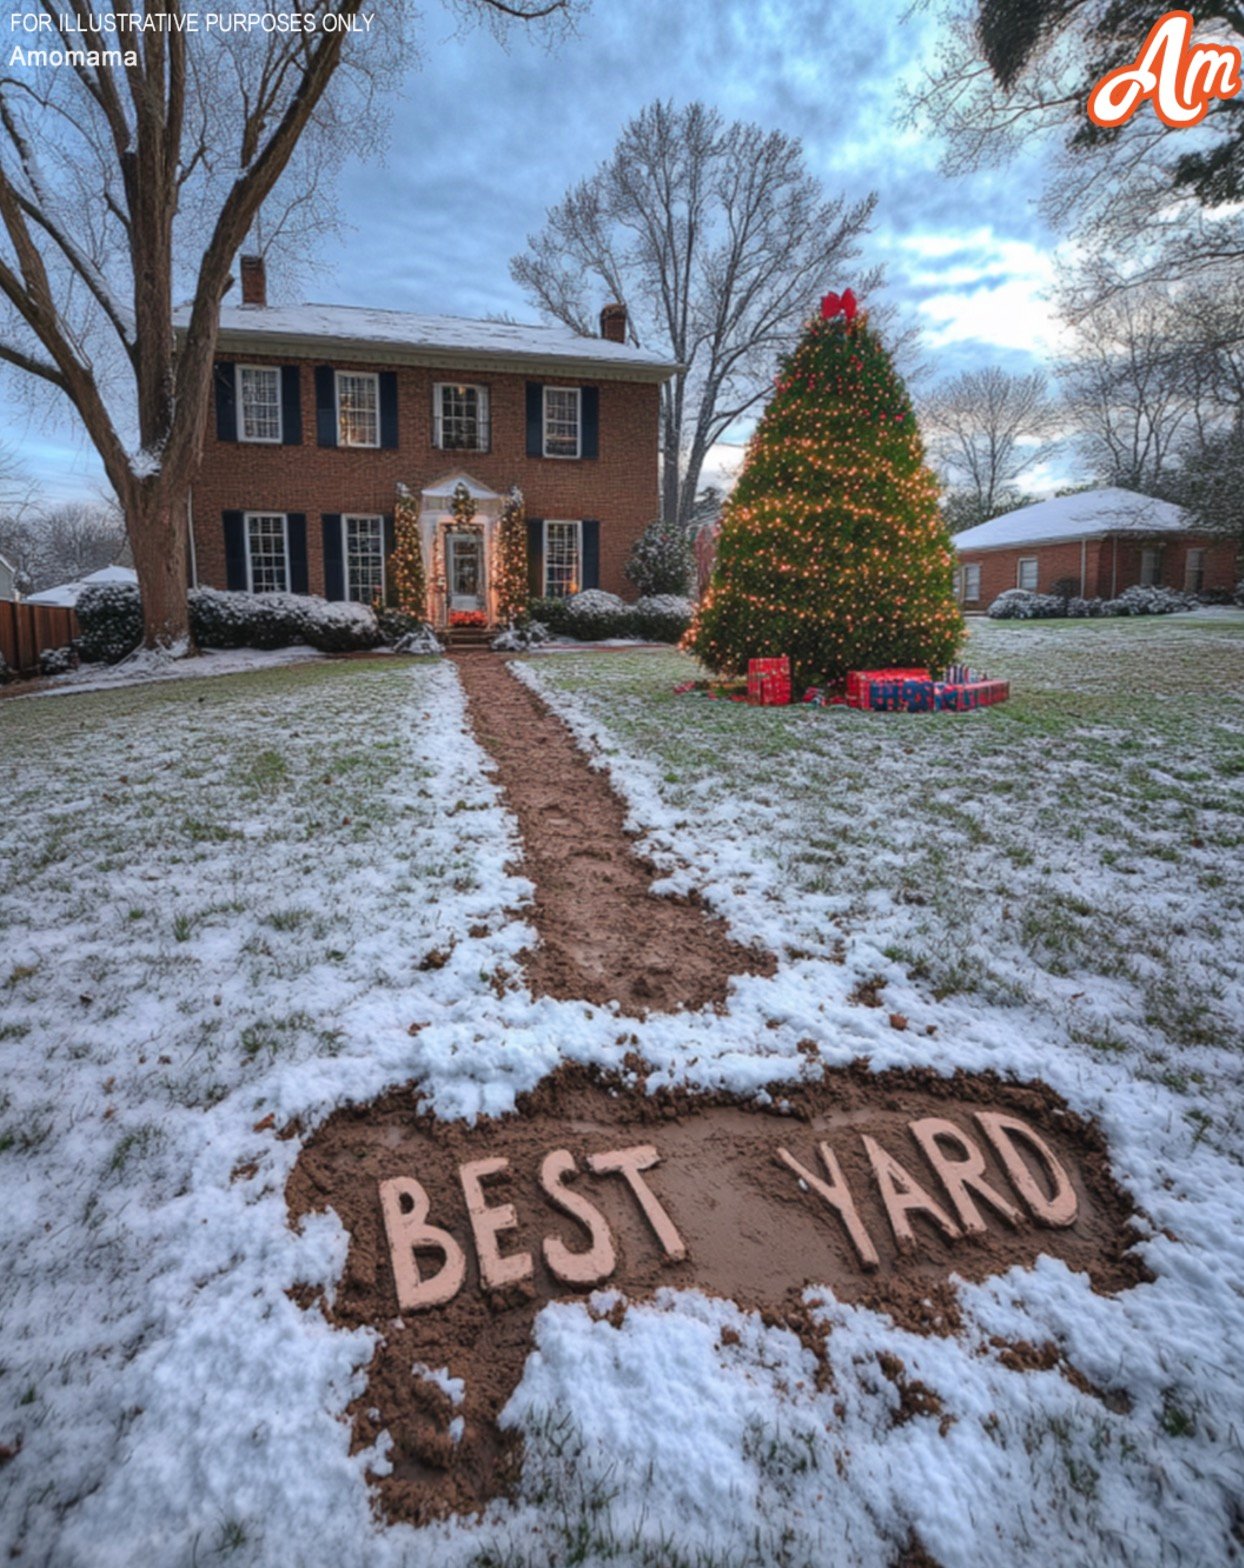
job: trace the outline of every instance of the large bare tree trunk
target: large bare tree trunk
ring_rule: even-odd
[[[148,482],[137,486],[127,509],[127,531],[142,592],[145,647],[181,656],[196,652],[190,627],[187,593],[189,578],[187,487]]]

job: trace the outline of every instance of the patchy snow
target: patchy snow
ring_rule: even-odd
[[[1035,503],[955,534],[951,540],[959,553],[971,551],[1067,540],[1096,539],[1115,533],[1154,533],[1191,531],[1193,525],[1190,516],[1176,505],[1117,487],[1104,487]]]
[[[182,658],[156,650],[139,649],[116,665],[84,664],[74,671],[48,679],[38,690],[21,694],[26,699],[71,695],[159,681],[210,678],[244,673],[324,658],[323,654],[308,646],[299,644],[276,650],[235,649],[231,650],[205,650],[194,658]]]
[[[669,653],[536,660],[521,666],[610,770],[670,888],[698,886],[740,935],[772,943],[779,972],[734,981],[729,1010],[625,1022],[611,1010],[530,997],[516,957],[529,940],[515,836],[471,733],[453,666],[361,661],[267,667],[230,681],[99,690],[77,702],[0,704],[0,1063],[0,1176],[7,1196],[0,1292],[0,1443],[22,1447],[0,1470],[0,1533],[30,1561],[82,1568],[135,1564],[356,1565],[700,1561],[890,1566],[915,1534],[942,1565],[1230,1561],[1244,1378],[1244,1183],[1239,1162],[1241,1107],[1240,823],[1243,641],[1237,624],[985,625],[971,659],[1017,684],[1005,708],[946,717],[743,709],[671,696],[686,662]],[[634,1035],[660,1081],[752,1091],[812,1069],[798,1045],[810,1039],[823,1062],[982,1068],[1044,1079],[1105,1126],[1118,1175],[1149,1215],[1140,1246],[1157,1279],[1111,1300],[1053,1261],[964,1290],[961,1338],[908,1336],[877,1315],[825,1299],[834,1389],[818,1391],[803,1346],[727,1303],[670,1291],[613,1324],[583,1304],[548,1306],[507,1417],[528,1437],[521,1496],[473,1522],[386,1530],[373,1519],[364,1474],[391,1465],[389,1438],[352,1457],[342,1413],[362,1384],[371,1334],[333,1331],[285,1294],[299,1280],[335,1288],[347,1241],[332,1215],[289,1231],[281,1193],[301,1143],[273,1131],[413,1079],[443,1116],[500,1112],[564,1060],[620,1067]],[[1054,1374],[1008,1371],[992,1335],[1052,1341],[1109,1396],[1106,1404]],[[937,1395],[943,1413],[897,1422],[897,1391],[877,1365],[884,1350]],[[853,988],[879,976],[887,1006],[860,1007]]]
[[[220,313],[221,347],[228,347],[230,339],[246,337],[258,353],[266,337],[282,344],[304,340],[319,353],[329,346],[356,346],[509,359],[524,362],[581,360],[587,365],[646,373],[672,374],[677,366],[662,354],[601,338],[581,336],[565,326],[483,320],[316,303],[293,305],[223,307]],[[175,311],[175,325],[183,331],[190,321],[188,305]]]

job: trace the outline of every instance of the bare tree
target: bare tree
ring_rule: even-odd
[[[124,520],[117,506],[95,502],[69,502],[48,511],[29,514],[22,520],[23,554],[29,579],[28,591],[36,592],[58,584],[79,579],[117,562],[124,549],[126,538]]]
[[[220,309],[239,248],[253,229],[263,245],[315,222],[315,193],[325,168],[357,148],[375,121],[372,101],[405,63],[405,0],[364,11],[364,0],[261,0],[244,12],[180,1],[153,0],[140,11],[87,0],[39,0],[55,31],[0,78],[0,303],[0,359],[68,399],[98,452],[125,517],[143,599],[146,643],[169,650],[190,649],[187,603],[188,493],[199,459],[208,409]],[[494,20],[564,17],[573,0],[459,0],[460,11]],[[174,343],[173,288],[185,288],[191,300],[185,332]],[[294,177],[286,206],[265,208],[287,168]],[[263,20],[281,17],[299,30],[263,29]]]
[[[545,226],[511,262],[511,272],[540,310],[580,332],[595,332],[595,309],[607,299],[627,306],[629,336],[636,345],[663,350],[681,367],[662,392],[662,510],[666,519],[686,524],[692,515],[701,469],[712,444],[757,407],[770,390],[776,361],[791,345],[824,290],[847,280],[876,201],[874,195],[853,204],[840,197],[830,199],[807,169],[799,140],[746,122],[725,123],[717,111],[698,102],[681,109],[658,101],[625,125],[612,156],[548,213]],[[867,293],[877,280],[876,273],[854,278],[857,292]]]
[[[1050,398],[1044,373],[1012,374],[994,366],[980,370],[966,371],[931,391],[921,410],[922,422],[931,455],[938,463],[955,499],[949,514],[963,528],[1023,503],[1015,484],[1024,473],[1049,457],[1058,444],[1050,438],[1057,424],[1057,411]]]
[[[1042,205],[1052,221],[1073,231],[1100,263],[1082,280],[1094,284],[1081,303],[1085,309],[1135,284],[1181,280],[1202,271],[1244,266],[1244,119],[1238,99],[1213,99],[1203,123],[1193,129],[1170,127],[1146,106],[1120,129],[1102,130],[1089,120],[1085,106],[1092,87],[1110,70],[1132,63],[1161,9],[1148,0],[917,0],[940,9],[947,26],[937,60],[905,111],[909,118],[946,138],[946,172],[960,173],[1006,160],[1041,136],[1057,144]],[[1194,7],[1200,38],[1238,46],[1244,39],[1244,6],[1231,0]]]

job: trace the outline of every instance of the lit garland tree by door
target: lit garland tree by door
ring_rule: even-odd
[[[512,624],[526,615],[529,599],[527,533],[524,498],[520,489],[513,485],[503,501],[496,535],[494,583],[499,621]]]
[[[459,529],[470,529],[475,527],[476,505],[467,486],[463,481],[459,481],[453,491],[451,501],[451,510],[455,527]]]
[[[741,673],[752,658],[790,655],[796,683],[833,684],[854,668],[945,665],[955,655],[965,628],[953,594],[953,555],[907,390],[849,289],[844,296],[829,295],[776,379],[775,391],[749,446],[744,468],[724,512],[712,581],[684,643],[716,672]]]
[[[419,498],[402,485],[398,492],[395,510],[394,548],[390,563],[390,578],[393,603],[399,611],[422,622],[427,617],[427,587],[419,524]]]

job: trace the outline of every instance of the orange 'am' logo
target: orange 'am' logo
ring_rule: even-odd
[[[1211,99],[1229,99],[1241,91],[1241,49],[1230,45],[1192,42],[1194,19],[1188,11],[1178,10],[1166,13],[1153,25],[1134,63],[1108,73],[1092,90],[1087,104],[1090,119],[1101,128],[1120,128],[1135,114],[1143,102],[1152,102],[1156,114],[1168,127],[1184,128],[1196,125],[1207,115]]]

